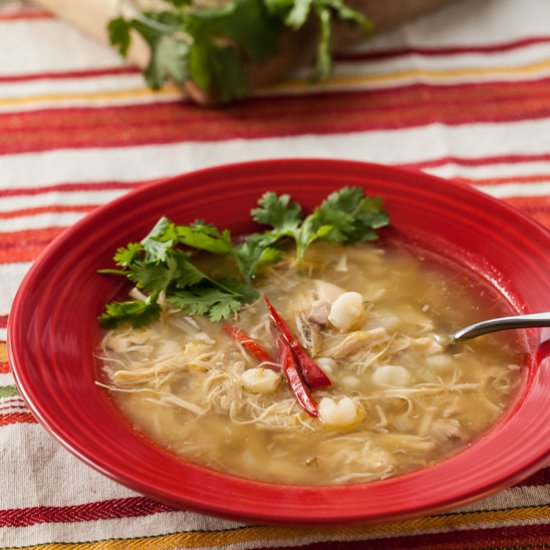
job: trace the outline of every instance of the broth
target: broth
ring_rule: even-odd
[[[262,394],[260,380],[266,371],[253,371],[259,364],[215,323],[166,309],[161,320],[141,329],[122,327],[107,331],[98,351],[113,399],[136,428],[164,447],[189,460],[220,471],[268,482],[311,485],[355,483],[387,478],[428,466],[460,451],[496,423],[520,386],[522,357],[509,336],[485,336],[444,350],[437,337],[468,324],[508,312],[496,292],[459,268],[400,248],[364,244],[347,247],[316,243],[307,251],[302,268],[295,267],[290,255],[264,273],[255,286],[268,297],[303,345],[329,376],[333,386],[312,392],[322,414],[313,419],[300,407],[280,374],[269,374],[269,380],[280,378],[275,390]],[[265,305],[261,300],[243,308],[233,322],[277,356]],[[360,313],[350,327],[336,329],[334,302],[344,292],[359,292],[363,302]],[[328,309],[332,320],[325,320]]]

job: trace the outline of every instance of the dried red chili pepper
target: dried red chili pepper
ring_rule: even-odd
[[[283,320],[273,306],[267,297],[264,295],[264,299],[267,305],[272,323],[277,332],[287,343],[290,347],[302,372],[305,381],[311,389],[323,388],[331,385],[331,381],[321,368],[306,352],[292,333],[288,326]]]
[[[265,367],[278,372],[279,370],[276,365],[275,361],[266,349],[259,343],[252,338],[242,329],[227,323],[223,326],[226,333],[232,337],[249,352],[257,358],[261,363],[265,363]]]
[[[315,417],[319,415],[317,404],[311,394],[309,389],[302,379],[294,354],[290,346],[282,336],[278,336],[277,340],[278,358],[284,375],[292,392],[299,403],[310,416]]]

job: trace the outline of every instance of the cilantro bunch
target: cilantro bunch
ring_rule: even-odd
[[[134,327],[143,326],[160,317],[162,309],[159,301],[162,294],[169,305],[189,315],[206,315],[215,322],[228,318],[244,305],[257,299],[259,295],[251,284],[264,267],[277,263],[281,259],[283,248],[292,242],[295,246],[298,265],[302,262],[306,249],[317,240],[338,244],[350,244],[378,239],[376,230],[389,224],[389,218],[379,197],[366,196],[360,187],[346,187],[328,196],[312,213],[304,217],[301,206],[286,194],[266,193],[259,199],[257,207],[250,212],[256,223],[269,227],[265,231],[247,235],[239,244],[234,244],[228,229],[221,230],[199,219],[190,225],[177,225],[162,216],[149,233],[139,243],[131,243],[118,249],[114,257],[116,269],[101,269],[99,273],[125,276],[145,296],[143,300],[115,302],[106,305],[105,312],[98,318],[103,327],[110,328],[122,322],[130,322]],[[233,258],[239,276],[216,278],[200,269],[193,260],[198,252],[214,254]]]
[[[143,37],[151,49],[150,61],[144,72],[146,79],[153,89],[159,89],[168,79],[179,85],[190,80],[206,93],[212,93],[222,101],[229,101],[247,96],[249,92],[244,67],[245,62],[261,63],[277,54],[280,38],[285,27],[297,32],[311,16],[317,18],[319,25],[318,55],[314,75],[315,79],[327,78],[331,69],[331,22],[335,19],[359,25],[368,36],[372,31],[372,25],[361,13],[346,6],[343,0],[229,0],[220,7],[205,7],[205,3],[200,0],[159,0],[160,9],[156,11],[135,11],[132,17],[118,17],[111,20],[108,26],[109,39],[125,57],[131,42],[131,32],[135,31]]]

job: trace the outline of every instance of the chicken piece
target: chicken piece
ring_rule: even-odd
[[[168,361],[151,367],[133,370],[128,370],[122,369],[117,371],[112,374],[112,380],[119,386],[125,387],[139,385],[149,383],[158,378],[173,370],[175,367],[174,362]]]
[[[433,338],[429,336],[425,336],[427,337],[414,338],[410,340],[410,348],[414,349],[423,353],[427,355],[432,355],[440,353],[443,351],[443,346]]]
[[[335,300],[342,294],[345,292],[343,289],[331,283],[318,279],[314,280],[315,287],[315,291],[318,299],[332,303]]]
[[[433,421],[431,424],[429,435],[439,441],[445,441],[451,439],[460,439],[462,436],[462,431],[460,422],[456,419],[452,418],[444,418]]]
[[[320,335],[321,328],[318,324],[310,322],[301,315],[295,318],[297,335],[300,342],[309,352],[313,356],[317,355],[320,349],[321,338]]]
[[[407,336],[401,336],[393,340],[387,354],[392,355],[407,350],[414,350],[426,356],[431,356],[439,354],[443,351],[443,347],[433,337],[429,336],[416,338],[412,338]]]
[[[307,320],[310,324],[314,324],[324,328],[327,324],[329,319],[329,314],[331,309],[331,305],[328,301],[324,300],[317,300],[312,303],[307,316]]]
[[[331,349],[326,351],[323,355],[337,359],[351,356],[367,346],[371,344],[377,343],[388,338],[388,334],[384,328],[380,327],[366,331],[355,331],[351,333],[339,344]]]

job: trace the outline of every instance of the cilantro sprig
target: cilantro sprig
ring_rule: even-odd
[[[244,68],[246,62],[261,63],[277,54],[281,35],[285,28],[296,31],[303,27],[309,18],[316,18],[319,25],[318,50],[313,79],[318,80],[329,76],[331,69],[331,30],[333,21],[338,20],[359,26],[368,37],[372,32],[372,25],[361,13],[347,6],[343,0],[230,0],[221,7],[205,8],[203,3],[198,0],[161,0],[161,8],[157,11],[147,11],[141,12],[136,9],[132,17],[119,16],[109,21],[108,32],[111,43],[126,57],[134,32],[140,34],[150,47],[151,53],[150,61],[143,74],[153,89],[158,89],[168,80],[178,84],[191,80],[207,94],[213,93],[222,103],[245,97],[250,93]]]
[[[138,243],[131,243],[118,249],[114,257],[118,269],[103,269],[100,273],[126,276],[147,298],[143,301],[115,302],[107,305],[105,311],[99,318],[100,325],[109,328],[121,322],[130,321],[136,328],[160,317],[161,309],[159,302],[160,293],[163,292],[168,303],[190,315],[208,315],[213,322],[227,318],[243,305],[257,299],[258,293],[235,278],[215,279],[200,269],[182,246],[216,254],[231,254],[233,250],[228,229],[220,233],[214,226],[199,220],[189,226],[176,225],[165,217],[161,217],[149,233]]]
[[[321,240],[337,244],[353,244],[359,242],[375,240],[379,237],[375,231],[389,224],[389,216],[383,208],[383,200],[379,197],[365,196],[362,187],[345,187],[329,196],[311,214],[304,218],[299,204],[291,201],[289,194],[279,195],[272,192],[265,193],[258,202],[258,207],[250,213],[257,223],[273,227],[262,234],[254,234],[245,238],[245,242],[237,249],[237,255],[242,271],[250,278],[254,277],[259,269],[269,263],[275,263],[280,257],[277,244],[286,238],[293,240],[296,246],[297,263],[301,263],[306,250],[314,241]]]
[[[162,216],[148,234],[139,242],[132,242],[118,249],[114,257],[116,268],[102,269],[100,273],[125,276],[145,296],[144,300],[113,302],[108,305],[98,321],[107,329],[120,323],[129,322],[135,327],[142,326],[160,317],[162,313],[161,292],[168,305],[190,315],[205,315],[215,322],[228,318],[244,305],[257,299],[259,294],[253,287],[253,281],[265,267],[278,262],[289,243],[295,243],[297,264],[303,263],[305,251],[312,243],[319,240],[337,244],[351,244],[378,239],[377,230],[389,224],[389,218],[380,197],[366,196],[361,187],[345,187],[328,196],[314,211],[305,217],[300,206],[288,194],[264,193],[251,213],[254,222],[269,227],[263,231],[250,234],[237,244],[233,244],[230,230],[221,230],[199,219],[190,225],[177,225]],[[202,270],[194,261],[197,252],[215,254],[233,259],[239,276],[216,278]]]

